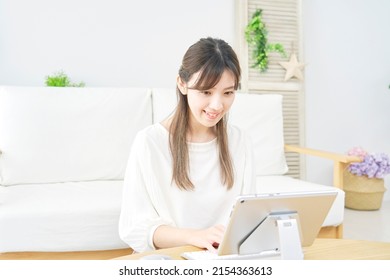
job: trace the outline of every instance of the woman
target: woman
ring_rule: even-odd
[[[236,55],[231,47],[223,40],[210,38],[200,40],[189,48],[184,56],[177,80],[178,105],[173,115],[162,122],[148,127],[138,133],[132,147],[125,177],[123,198],[119,229],[121,238],[137,252],[148,250],[186,245],[192,245],[214,251],[214,247],[221,242],[228,217],[235,197],[244,193],[254,193],[254,179],[252,161],[252,152],[249,139],[237,128],[227,124],[227,114],[233,103],[240,79],[240,66]]]

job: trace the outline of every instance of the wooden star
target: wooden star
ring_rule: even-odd
[[[279,63],[282,67],[286,69],[286,72],[284,80],[285,82],[293,77],[295,77],[300,80],[303,80],[303,76],[302,71],[305,64],[301,63],[298,62],[295,52],[292,55],[291,53],[290,60],[287,62],[279,62]]]

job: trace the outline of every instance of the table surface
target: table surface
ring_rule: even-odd
[[[306,247],[303,249],[304,253],[304,259],[307,260],[390,260],[390,243],[373,241],[341,239],[316,239],[312,246]],[[182,252],[199,251],[200,249],[193,246],[183,246],[167,249],[163,249],[144,253],[128,255],[114,259],[119,260],[137,260],[144,256],[156,254],[167,255],[176,260],[184,260],[181,256]]]

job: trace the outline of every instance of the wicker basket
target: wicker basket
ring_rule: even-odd
[[[384,192],[387,190],[384,186],[384,180],[375,178],[369,178],[365,176],[357,176],[352,174],[347,170],[345,170],[343,176],[344,180],[345,202],[345,207],[352,209],[361,210],[376,210],[380,209],[382,203]]]

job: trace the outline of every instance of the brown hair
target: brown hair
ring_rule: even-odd
[[[237,89],[240,81],[241,71],[238,59],[232,48],[224,41],[220,39],[208,38],[203,38],[189,48],[183,57],[182,64],[179,71],[179,77],[184,82],[188,82],[194,73],[201,72],[197,82],[191,87],[200,90],[204,90],[212,88],[218,83],[225,70],[231,71],[235,79],[235,83],[234,88]],[[173,160],[173,170],[172,179],[180,189],[191,190],[195,187],[189,177],[189,155],[186,135],[189,128],[189,109],[187,95],[182,94],[177,86],[176,89],[178,100],[178,104],[170,126],[170,149]],[[217,142],[219,149],[219,158],[221,174],[221,181],[229,189],[233,186],[234,180],[233,166],[228,146],[227,130],[226,128],[227,120],[225,115],[216,125]]]

